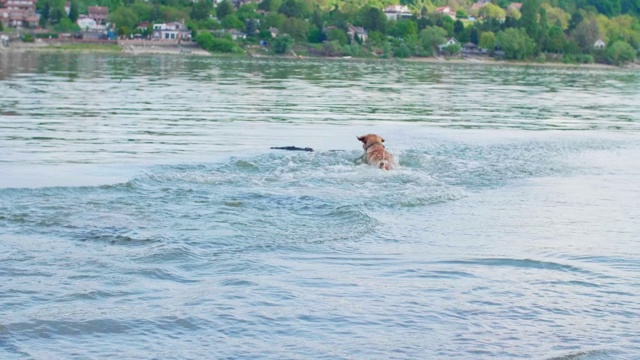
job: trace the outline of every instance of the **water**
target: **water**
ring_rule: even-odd
[[[144,57],[0,53],[0,359],[143,358],[174,359],[232,358],[269,359],[492,359],[497,358],[640,359],[640,247],[640,182],[639,140],[640,74],[629,70],[614,70],[381,62],[255,60],[235,58]],[[354,162],[363,151],[355,137],[370,132],[380,133],[400,163],[399,170],[387,173]],[[308,146],[317,149],[312,154],[269,150],[269,146]]]

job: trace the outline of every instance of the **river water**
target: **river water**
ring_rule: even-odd
[[[551,359],[640,359],[640,73],[629,70],[467,65],[441,63],[178,57],[0,53],[0,359],[481,359],[510,358]],[[387,173],[356,162],[363,151],[355,136],[372,132],[384,136],[388,150],[399,159],[399,169]],[[287,152],[268,148],[291,145],[315,148],[315,152]]]

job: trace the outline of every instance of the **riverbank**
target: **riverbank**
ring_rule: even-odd
[[[128,55],[185,55],[208,56],[216,55],[223,56],[238,56],[238,54],[233,55],[223,54],[212,54],[193,43],[140,40],[121,40],[114,44],[96,44],[50,41],[37,40],[33,43],[17,42],[11,42],[9,46],[0,47],[0,52],[52,51],[88,53],[120,53]],[[590,64],[571,64],[559,62],[516,61],[500,60],[488,57],[449,58],[441,57],[413,57],[400,59],[394,58],[389,59],[378,57],[327,57],[308,55],[303,56],[281,55],[276,55],[266,52],[258,52],[247,51],[246,56],[253,58],[278,58],[304,60],[311,59],[319,59],[337,61],[385,61],[389,60],[447,64],[483,65],[490,66],[500,65],[517,66],[562,67],[600,69],[619,69],[620,67],[613,65],[596,63]],[[640,69],[640,64],[627,64],[624,68]]]

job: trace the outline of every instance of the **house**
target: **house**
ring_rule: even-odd
[[[596,49],[604,49],[606,47],[606,43],[601,39],[599,39],[594,42],[593,47]]]
[[[82,30],[86,31],[91,30],[95,30],[99,29],[105,26],[99,26],[95,20],[88,17],[88,16],[84,15],[80,15],[77,20],[76,23],[80,28]]]
[[[158,23],[153,25],[153,40],[191,40],[191,31],[189,31],[185,25],[179,22],[172,22],[168,23]]]
[[[455,20],[456,18],[456,13],[451,7],[447,6],[444,6],[436,8],[436,13],[448,16]]]
[[[138,30],[144,30],[148,28],[150,22],[144,21],[138,24],[136,28]]]
[[[5,0],[3,8],[0,8],[0,20],[4,26],[19,27],[37,27],[40,17],[40,15],[36,13],[36,8],[37,0]]]
[[[271,27],[267,30],[271,33],[271,37],[274,38],[278,37],[279,31],[278,29],[274,27]]]
[[[470,11],[473,13],[477,13],[478,11],[492,1],[488,0],[479,0],[471,6]]]
[[[520,11],[522,6],[522,3],[515,2],[513,3],[512,3],[507,6],[507,10],[512,9],[514,9]]]
[[[245,39],[247,35],[243,32],[239,31],[235,29],[231,29],[226,32],[231,35],[232,39],[232,40]]]
[[[107,21],[108,17],[109,11],[108,7],[96,6],[89,6],[88,9],[88,17],[96,21],[97,24],[102,25]]]
[[[479,48],[476,44],[469,42],[461,46],[461,51],[464,57],[465,56],[472,55],[476,55],[480,54]]]
[[[390,5],[384,9],[384,13],[388,20],[397,20],[411,18],[412,14],[409,10],[408,6],[404,5]]]
[[[444,51],[448,46],[458,44],[458,41],[454,38],[450,38],[449,40],[442,44],[438,45],[438,49],[440,53],[443,53]]]
[[[353,41],[356,37],[357,36],[363,43],[366,42],[368,35],[367,31],[363,28],[361,27],[357,27],[350,24],[347,24],[348,28],[347,34],[350,40]]]

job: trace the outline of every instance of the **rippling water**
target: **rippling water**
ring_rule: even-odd
[[[640,359],[640,181],[640,73],[622,70],[433,64],[426,63],[256,60],[237,58],[139,57],[0,53],[0,359],[131,358],[401,359],[431,358]],[[384,172],[356,163],[362,151],[355,136],[370,132],[380,133],[400,163],[398,171]],[[269,150],[269,146],[309,146],[318,150],[312,154]]]

